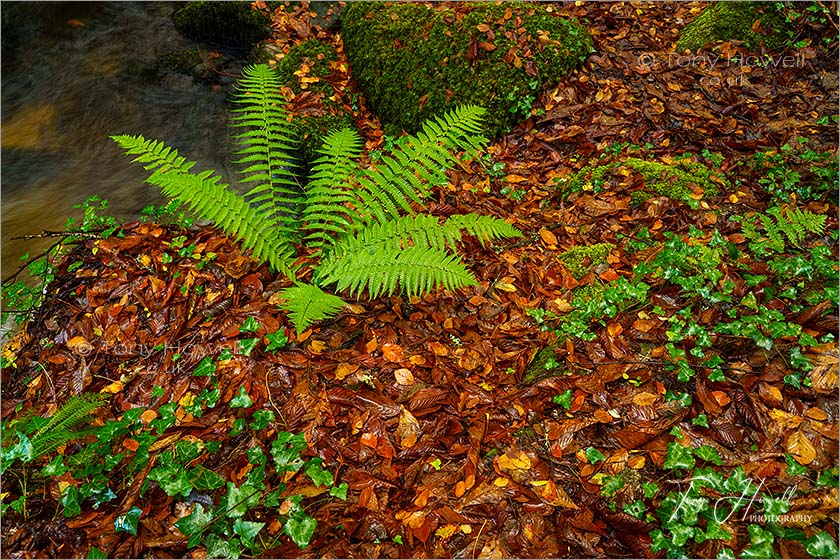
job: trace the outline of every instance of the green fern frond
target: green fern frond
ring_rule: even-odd
[[[362,142],[358,134],[348,128],[331,133],[325,138],[320,157],[314,162],[309,181],[306,187],[306,204],[303,210],[303,221],[308,232],[304,239],[311,247],[327,247],[332,246],[338,236],[350,230],[358,217],[352,206],[356,199],[350,186],[350,180],[358,173],[359,167],[353,160],[360,155]]]
[[[298,284],[281,291],[280,295],[286,301],[280,307],[287,312],[299,335],[314,322],[335,316],[346,303],[337,296],[325,292],[317,286],[310,284]]]
[[[91,414],[107,401],[108,395],[96,393],[84,393],[71,398],[55,411],[46,423],[35,431],[29,438],[33,449],[33,457],[39,457],[49,453],[64,444],[85,436],[88,432],[81,428],[89,424],[93,419]]]
[[[189,171],[195,162],[188,162],[173,149],[156,140],[147,140],[140,136],[118,135],[111,138],[130,155],[136,155],[133,161],[143,163],[146,170],[154,170],[146,182],[161,188],[164,195],[187,206],[202,218],[212,221],[228,234],[241,241],[244,248],[252,250],[255,258],[268,263],[276,270],[292,277],[291,263],[295,255],[287,239],[277,227],[272,216],[261,213],[241,197],[229,190],[212,171],[205,171],[197,174]]]
[[[248,165],[241,171],[244,183],[257,183],[246,193],[246,199],[262,214],[270,214],[279,228],[289,233],[297,231],[297,208],[301,201],[301,192],[293,171],[295,163],[291,156],[295,143],[289,131],[288,115],[285,109],[285,101],[280,92],[281,82],[274,71],[266,65],[253,65],[243,69],[243,74],[237,85],[233,101],[243,107],[234,111],[237,115],[233,117],[232,126],[249,129],[233,137],[241,148],[234,153],[241,156],[235,163]]]
[[[408,247],[395,251],[381,248],[375,251],[361,251],[349,253],[335,261],[327,272],[317,275],[324,286],[336,283],[339,291],[347,289],[357,296],[366,289],[372,299],[382,294],[391,295],[399,288],[410,295],[418,295],[440,288],[452,289],[476,284],[476,280],[461,262],[457,255],[450,254],[440,249],[428,247]]]
[[[507,238],[522,237],[522,233],[518,229],[507,222],[501,219],[490,216],[471,213],[463,215],[453,215],[447,219],[446,225],[463,230],[477,238],[483,247],[486,240]]]
[[[411,214],[410,202],[420,202],[429,196],[432,186],[446,182],[446,171],[456,159],[455,151],[465,150],[471,156],[488,141],[481,133],[481,120],[485,112],[483,108],[472,106],[465,106],[451,110],[441,117],[428,121],[417,134],[403,138],[393,155],[384,157],[379,165],[370,167],[358,181],[362,188],[357,191],[358,202],[357,208],[368,223],[372,220],[381,221],[396,218],[403,212]]]
[[[767,214],[775,218],[775,225],[770,225],[762,218],[763,223],[769,235],[772,228],[778,236],[778,231],[782,232],[794,246],[799,247],[808,233],[823,234],[827,217],[794,207],[784,207],[776,207],[768,209]]]

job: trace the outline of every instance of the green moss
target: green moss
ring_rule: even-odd
[[[530,112],[530,106],[540,90],[555,83],[564,75],[578,66],[594,48],[590,35],[577,21],[558,17],[540,5],[475,3],[463,17],[443,9],[432,9],[417,3],[354,2],[348,4],[342,19],[342,37],[354,76],[372,109],[385,123],[410,132],[416,131],[423,120],[454,106],[469,103],[487,107],[486,131],[491,137],[507,130]]]
[[[558,258],[566,267],[575,279],[579,280],[587,274],[595,267],[600,264],[605,263],[608,255],[616,246],[611,243],[600,243],[595,245],[583,246],[577,246],[559,255]]]
[[[177,30],[193,40],[224,44],[231,47],[247,48],[269,36],[271,32],[270,19],[265,12],[252,10],[249,2],[234,1],[230,2],[199,1],[189,3],[174,12],[173,21]]]
[[[762,44],[769,48],[778,48],[786,43],[783,20],[777,8],[768,2],[713,2],[682,30],[676,46],[677,51],[695,50],[710,42],[734,39],[744,41],[748,48],[753,48]],[[758,33],[752,30],[753,22],[760,20],[762,29],[766,33]]]
[[[201,49],[193,49],[191,50],[179,51],[168,53],[160,57],[157,67],[162,70],[166,70],[190,76],[198,80],[204,80],[209,79],[214,75],[209,65],[210,57],[208,51]]]
[[[663,196],[685,202],[693,207],[697,202],[692,198],[694,186],[699,187],[706,196],[717,196],[720,190],[717,182],[723,179],[711,169],[700,163],[685,159],[669,164],[628,157],[624,162],[614,162],[598,166],[586,166],[569,179],[562,188],[565,194],[582,191],[590,191],[599,192],[605,189],[608,175],[620,173],[620,168],[628,168],[642,175],[645,184],[642,189],[631,194],[631,203],[638,204],[654,196]]]
[[[335,90],[328,80],[333,70],[330,63],[338,61],[338,54],[333,46],[313,38],[292,47],[284,58],[277,63],[276,70],[281,80],[285,83],[297,94],[305,90],[323,95],[320,101],[326,114],[318,115],[301,115],[294,118],[291,124],[296,131],[299,142],[299,156],[305,167],[318,157],[317,151],[321,146],[327,133],[336,129],[349,127],[356,128],[356,124],[352,116],[344,107],[332,100]]]
[[[338,56],[333,46],[315,39],[311,39],[292,47],[284,58],[277,63],[276,70],[280,79],[289,85],[296,94],[306,89],[331,95],[334,91],[327,81],[332,71],[330,63],[338,60]],[[310,80],[317,79],[318,81],[302,82],[302,77]]]

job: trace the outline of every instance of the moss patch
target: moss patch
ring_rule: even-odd
[[[747,47],[753,48],[763,44],[769,48],[777,48],[785,45],[786,37],[782,32],[784,28],[783,20],[777,9],[769,2],[713,2],[682,30],[676,46],[678,51],[699,49],[707,43],[732,39],[744,41]],[[761,33],[751,30],[756,19],[761,22]]]
[[[587,274],[595,267],[600,264],[605,263],[608,255],[616,247],[611,243],[600,243],[595,245],[583,246],[577,246],[559,255],[558,258],[570,272],[575,279],[579,280]]]
[[[249,2],[224,2],[200,1],[188,3],[173,13],[173,21],[177,30],[193,40],[217,43],[232,47],[247,48],[269,36],[271,32],[270,19],[266,13],[252,10]]]
[[[614,162],[598,166],[586,166],[569,179],[562,188],[565,194],[580,191],[592,191],[599,192],[605,189],[610,176],[625,176],[633,172],[638,173],[643,180],[643,187],[631,193],[631,203],[638,204],[654,196],[663,196],[695,206],[697,201],[695,191],[699,188],[705,197],[718,196],[720,189],[719,184],[726,184],[725,180],[703,164],[686,159],[681,159],[670,164],[633,158],[629,158],[622,162]]]
[[[319,110],[315,113],[298,115],[294,117],[291,124],[296,131],[299,141],[299,155],[305,166],[318,157],[317,151],[321,146],[327,133],[336,129],[357,127],[351,113],[333,99],[335,91],[329,80],[335,65],[339,60],[338,54],[333,46],[313,38],[292,47],[283,59],[277,63],[276,70],[280,79],[292,89],[295,94],[311,90],[319,99]]]
[[[348,4],[342,19],[342,36],[353,74],[372,109],[394,133],[399,129],[414,133],[425,119],[458,105],[475,104],[487,108],[486,130],[491,137],[507,130],[530,113],[530,107],[538,92],[578,66],[594,48],[590,35],[576,20],[560,18],[541,5],[476,3],[459,6],[458,12],[412,3],[355,2]]]

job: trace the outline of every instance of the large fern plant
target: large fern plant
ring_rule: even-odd
[[[440,288],[453,289],[477,283],[454,250],[464,231],[478,238],[482,244],[487,240],[520,236],[520,231],[501,219],[476,214],[454,215],[443,221],[416,211],[435,185],[446,182],[446,173],[457,161],[457,152],[472,156],[487,142],[480,127],[483,109],[473,106],[462,107],[427,122],[417,134],[403,138],[397,151],[364,168],[358,162],[363,144],[357,132],[345,128],[328,135],[304,187],[300,187],[292,155],[294,143],[276,74],[264,64],[246,68],[235,92],[238,163],[243,164],[242,181],[251,187],[243,196],[234,191],[211,171],[192,172],[194,164],[160,141],[125,135],[111,137],[150,172],[147,182],[161,188],[164,195],[178,201],[240,241],[258,259],[296,282],[283,292],[284,306],[299,334],[315,321],[335,316],[345,304],[342,299],[321,289],[332,286],[355,297],[367,290],[371,298],[401,290],[415,296]],[[297,282],[295,263],[300,245],[308,246],[313,270],[311,284]]]

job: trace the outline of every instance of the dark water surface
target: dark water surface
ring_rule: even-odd
[[[156,188],[143,184],[144,172],[137,164],[131,164],[108,136],[123,133],[138,134],[163,140],[197,163],[196,170],[210,168],[230,177],[229,146],[225,100],[228,87],[195,82],[187,76],[155,73],[154,67],[159,55],[197,46],[177,33],[170,18],[176,4],[169,2],[2,2],[0,6],[2,19],[2,117],[0,163],[0,184],[2,188],[2,278],[18,270],[20,256],[26,252],[35,253],[48,247],[54,240],[12,241],[11,237],[62,229],[68,216],[81,216],[81,211],[71,208],[94,194],[109,200],[114,214],[127,218],[136,217],[144,206],[163,202]]]

